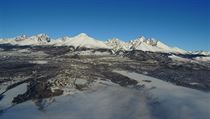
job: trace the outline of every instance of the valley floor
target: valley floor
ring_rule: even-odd
[[[3,119],[45,119],[49,118],[54,119],[84,119],[82,118],[91,119],[161,119],[208,119],[210,115],[210,72],[209,63],[199,62],[177,62],[170,60],[166,54],[153,54],[139,51],[133,52],[126,52],[121,55],[112,54],[109,50],[101,50],[85,49],[73,51],[68,47],[40,47],[36,48],[27,47],[23,48],[17,47],[3,47],[4,50],[0,51],[0,118]]]

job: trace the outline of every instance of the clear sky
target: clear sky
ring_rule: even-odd
[[[0,37],[3,38],[13,37],[24,34],[28,35],[32,35],[40,33],[47,33],[50,37],[55,38],[66,36],[71,36],[83,32],[95,38],[102,40],[106,40],[110,38],[116,37],[122,40],[126,41],[134,39],[139,36],[143,35],[146,37],[150,37],[155,38],[171,46],[176,46],[188,50],[206,50],[210,51],[210,0],[0,0]]]

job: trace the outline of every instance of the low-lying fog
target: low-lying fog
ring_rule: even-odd
[[[2,113],[0,116],[1,119],[53,119],[209,119],[210,115],[210,93],[202,92],[197,90],[176,86],[166,82],[153,78],[142,75],[135,73],[131,73],[123,71],[115,71],[117,72],[134,79],[139,81],[139,84],[145,84],[144,88],[135,88],[131,87],[129,88],[121,87],[116,85],[106,86],[101,86],[100,88],[82,92],[76,94],[56,97],[52,99],[49,99],[37,101],[29,101],[15,106]],[[153,82],[146,82],[143,80],[149,80]]]

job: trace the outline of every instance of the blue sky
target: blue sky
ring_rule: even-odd
[[[82,32],[89,34],[91,36],[101,40],[106,40],[110,38],[116,37],[126,41],[134,39],[139,36],[143,35],[146,37],[150,37],[155,38],[171,46],[176,46],[188,50],[210,50],[210,11],[209,0],[0,0],[0,37],[3,38],[14,37],[22,34],[31,35],[42,33],[47,33],[50,37],[55,38],[75,35]]]

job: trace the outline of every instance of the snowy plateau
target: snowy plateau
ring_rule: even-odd
[[[209,119],[210,115],[210,52],[206,51],[187,51],[177,47],[172,47],[152,38],[146,38],[142,36],[127,42],[122,41],[117,38],[110,39],[106,41],[102,41],[91,37],[84,33],[71,37],[66,37],[55,39],[51,39],[47,34],[40,34],[32,36],[28,36],[24,35],[13,38],[4,38],[0,39],[0,119],[81,119]]]

